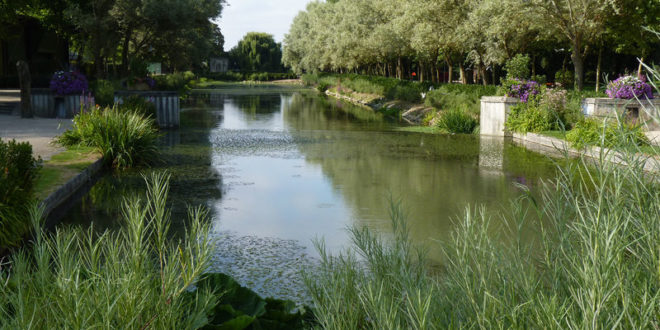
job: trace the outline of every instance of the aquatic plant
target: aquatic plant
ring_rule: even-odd
[[[102,155],[106,162],[119,169],[127,168],[142,164],[147,164],[153,161],[158,154],[156,143],[158,132],[152,119],[132,111],[121,111],[117,107],[101,109],[97,108],[89,112],[77,114],[73,119],[74,123],[73,127],[62,134],[56,141],[65,146],[82,145],[94,147]]]
[[[450,109],[452,110],[445,111],[441,113],[440,118],[437,124],[439,128],[451,133],[456,133],[469,134],[473,133],[475,129],[478,124],[477,120],[472,116],[464,111],[457,109]]]

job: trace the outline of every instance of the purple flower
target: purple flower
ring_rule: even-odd
[[[520,99],[524,103],[528,103],[530,96],[538,95],[540,92],[540,88],[539,84],[535,81],[528,81],[515,78],[513,79],[514,83],[508,88],[506,95],[510,97],[516,97]]]
[[[623,76],[609,83],[606,93],[610,98],[621,99],[625,99],[644,98],[653,99],[653,94],[651,86],[647,84],[644,77],[639,78],[632,76]]]
[[[50,82],[50,88],[56,95],[60,95],[81,94],[89,90],[88,82],[86,77],[81,73],[77,71],[71,72],[57,71],[59,72],[55,72]]]

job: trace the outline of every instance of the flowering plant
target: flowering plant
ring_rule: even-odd
[[[62,95],[79,94],[83,93],[89,89],[88,82],[87,78],[81,73],[77,71],[73,72],[57,71],[59,72],[55,72],[50,82],[50,89],[57,95]]]
[[[507,80],[504,84],[506,91],[506,95],[510,97],[515,97],[520,99],[523,103],[527,103],[531,95],[532,96],[540,94],[540,85],[536,81],[530,80],[529,81],[516,78],[513,79]]]
[[[639,78],[630,75],[621,77],[609,83],[606,92],[610,98],[623,99],[629,99],[645,97],[652,99],[653,95],[651,87],[645,80],[643,76]]]

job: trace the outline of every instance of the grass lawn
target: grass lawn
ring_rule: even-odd
[[[99,153],[95,152],[93,148],[89,147],[74,147],[55,155],[49,160],[44,163],[37,180],[35,183],[35,195],[39,200],[43,200],[51,193],[82,171],[101,157]]]

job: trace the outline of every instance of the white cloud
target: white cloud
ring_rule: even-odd
[[[222,18],[218,21],[225,39],[225,50],[228,50],[235,46],[246,33],[251,32],[264,32],[273,34],[277,42],[281,42],[288,31],[293,19],[312,0],[227,0],[228,4],[223,11]]]

